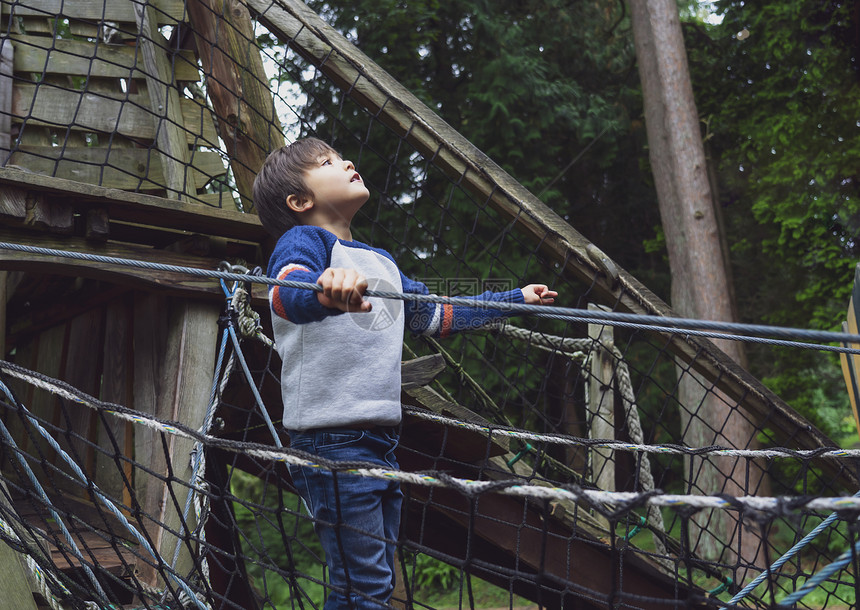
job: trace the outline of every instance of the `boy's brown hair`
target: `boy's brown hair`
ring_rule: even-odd
[[[253,187],[253,199],[263,227],[277,238],[300,222],[296,213],[287,206],[286,200],[291,193],[300,197],[313,195],[306,186],[304,173],[315,166],[320,158],[336,151],[326,143],[313,137],[298,140],[271,153],[267,158],[255,179]]]

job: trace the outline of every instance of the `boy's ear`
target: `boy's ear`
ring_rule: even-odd
[[[303,195],[289,194],[286,199],[286,203],[289,208],[295,212],[300,213],[308,210],[313,207],[313,201],[310,197]]]

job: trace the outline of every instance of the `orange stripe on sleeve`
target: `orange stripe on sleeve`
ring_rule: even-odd
[[[443,304],[443,313],[440,332],[440,337],[445,338],[450,334],[453,322],[453,306],[449,304]]]
[[[280,298],[279,291],[282,286],[274,286],[272,293],[272,309],[278,316],[286,320],[289,320]],[[296,264],[291,264],[282,268],[277,277],[277,279],[282,280],[286,279],[289,274],[298,270],[309,271],[306,267]]]

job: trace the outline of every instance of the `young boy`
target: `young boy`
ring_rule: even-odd
[[[370,194],[354,166],[321,140],[307,138],[272,152],[254,182],[254,199],[262,224],[279,239],[269,264],[268,276],[319,284],[323,292],[275,287],[269,293],[276,346],[282,360],[283,423],[291,438],[291,447],[331,460],[372,462],[391,470],[399,468],[394,455],[401,417],[400,372],[404,329],[436,336],[480,326],[505,315],[498,310],[365,298],[367,288],[427,295],[426,286],[403,275],[389,253],[352,240],[351,221]],[[402,497],[398,482],[291,466],[291,475],[312,516],[326,556],[331,587],[324,610],[385,607],[395,587],[394,551],[398,535]],[[544,285],[534,284],[508,292],[486,293],[475,298],[498,302],[550,304],[557,294]]]

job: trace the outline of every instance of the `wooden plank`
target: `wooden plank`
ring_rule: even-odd
[[[440,354],[432,354],[402,362],[401,369],[401,385],[403,389],[409,389],[420,386],[429,385],[446,367],[444,357]]]
[[[5,163],[11,143],[11,119],[13,87],[13,65],[14,49],[11,43],[0,40],[0,163]]]
[[[98,567],[98,571],[108,572],[118,577],[128,577],[126,565],[133,566],[137,563],[137,557],[131,550],[126,548],[120,543],[113,544],[96,533],[84,530],[75,533],[76,543],[83,553],[88,562],[91,561]],[[60,550],[56,545],[50,543],[53,563],[59,571],[67,571],[80,567],[80,563],[71,553],[69,547],[63,545],[64,550]],[[58,535],[58,540],[63,540]]]
[[[147,3],[133,2],[139,36],[138,45],[143,60],[150,103],[150,109],[155,113],[156,137],[158,152],[162,160],[162,171],[167,189],[167,197],[171,199],[183,199],[196,192],[191,173],[188,169],[189,159],[186,137],[181,126],[182,116],[179,104],[179,93],[175,86],[172,67],[164,50],[167,45],[157,26],[154,8]]]
[[[188,12],[207,85],[207,91],[219,120],[220,131],[229,156],[239,195],[246,210],[252,210],[252,188],[255,177],[269,153],[285,144],[281,126],[275,110],[274,102],[259,50],[255,42],[254,28],[246,5],[234,0],[188,0]]]
[[[418,542],[434,548],[447,547],[443,552],[462,558],[468,556],[497,565],[508,565],[526,574],[541,574],[540,581],[548,590],[540,590],[536,587],[518,593],[543,604],[542,595],[550,596],[554,587],[559,587],[569,596],[564,604],[549,602],[546,607],[561,608],[578,608],[575,584],[597,594],[581,599],[590,601],[600,608],[616,607],[605,602],[615,594],[638,595],[636,607],[654,609],[666,608],[673,601],[686,599],[691,593],[688,588],[633,553],[626,552],[621,562],[608,545],[597,542],[580,530],[572,530],[526,500],[497,494],[485,494],[473,500],[458,492],[447,488],[426,489],[420,486],[408,486],[407,497],[426,513],[421,518],[405,519],[404,527],[423,527],[428,531],[439,532],[432,521],[439,516],[447,517],[448,523],[456,526],[445,536],[425,537]],[[479,576],[492,578],[492,574],[480,572],[473,564],[471,568]],[[408,535],[414,540],[417,532],[411,531]]]
[[[134,354],[133,331],[133,301],[124,296],[110,302],[106,307],[103,358],[103,377],[99,396],[101,400],[127,406],[133,405],[133,368]],[[120,501],[126,506],[131,506],[131,489],[124,483],[132,481],[131,461],[134,457],[134,436],[132,424],[115,417],[107,416],[101,418],[96,443],[106,451],[96,455],[95,483],[110,497]],[[118,451],[123,459],[118,462],[111,457]]]
[[[102,375],[102,350],[97,347],[103,344],[104,308],[93,308],[70,321],[66,346],[65,370],[61,378],[72,386],[92,396],[99,395]],[[91,444],[96,442],[95,433],[96,416],[90,407],[70,401],[64,401],[64,416],[61,420],[70,435],[67,447],[72,458],[88,477],[94,476],[95,468],[95,451]],[[73,476],[78,494],[83,486],[78,481],[77,477]],[[68,470],[67,466],[63,465],[64,469]]]
[[[105,241],[110,235],[110,223],[108,214],[106,210],[102,208],[91,208],[86,211],[86,224],[85,235],[87,239],[99,241]]]
[[[135,28],[120,24],[121,28],[117,28],[109,24],[117,22],[110,22],[105,24],[88,21],[83,21],[75,19],[69,19],[69,31],[73,36],[87,38],[96,39],[113,44],[120,44],[133,42],[136,38]]]
[[[85,312],[96,307],[104,307],[115,299],[121,297],[129,292],[129,288],[105,286],[103,290],[91,290],[95,283],[76,276],[75,281],[82,280],[80,290],[65,292],[61,287],[69,285],[69,281],[61,276],[52,274],[45,276],[31,276],[31,279],[38,279],[39,283],[62,292],[62,295],[52,299],[44,298],[44,291],[34,296],[34,301],[26,313],[19,313],[11,323],[8,330],[10,343],[18,349],[32,336],[36,335],[55,325],[64,324]],[[20,272],[15,272],[16,276],[25,275]]]
[[[41,333],[37,340],[37,352],[33,369],[52,378],[62,378],[65,363],[64,359],[68,324],[60,324]],[[61,426],[61,411],[58,398],[46,390],[33,388],[29,403],[25,402],[24,406],[28,408],[45,428],[50,432]],[[26,450],[28,454],[44,456],[44,461],[50,464],[56,464],[56,453],[32,426],[28,425],[25,431],[27,438]],[[52,472],[52,478],[56,480],[56,476]]]
[[[490,437],[487,433],[468,430],[455,426],[447,426],[414,417],[407,413],[404,417],[404,428],[403,443],[405,447],[409,439],[414,439],[421,444],[420,453],[445,460],[449,459],[469,463],[480,461],[492,456],[502,455],[510,450],[510,439],[506,437]],[[415,406],[443,416],[484,426],[489,422],[465,407],[447,400],[429,386],[418,386],[408,381],[402,387],[401,400],[403,404]],[[436,466],[422,465],[415,469],[428,469]]]
[[[119,2],[111,0],[76,0],[72,2],[65,0],[27,0],[25,4],[2,3],[2,14],[7,15],[13,12],[17,16],[42,16],[51,17],[58,16],[91,21],[109,21],[135,23],[135,17],[132,2]],[[182,0],[150,0],[157,9],[155,15],[159,24],[174,24],[185,19],[184,14],[184,8]]]
[[[18,32],[41,33],[47,35],[53,35],[55,24],[55,19],[35,16],[22,16],[15,25],[13,31]],[[2,3],[4,9],[8,3]]]
[[[214,370],[220,306],[213,303],[203,303],[187,300],[169,300],[160,302],[160,306],[141,313],[150,318],[154,314],[167,318],[166,328],[160,328],[157,342],[145,342],[147,349],[141,355],[146,382],[153,390],[145,391],[150,404],[135,406],[159,417],[197,428],[202,425],[208,405]],[[155,549],[168,564],[173,560],[175,547],[181,542],[167,530],[185,532],[181,521],[191,475],[191,453],[193,442],[185,438],[159,435],[142,447],[136,459],[153,472],[167,475],[169,458],[172,480],[150,475],[143,483],[142,506],[144,512],[153,522],[152,532]],[[176,568],[180,574],[189,573],[193,566],[193,557],[183,547]],[[142,566],[142,579],[154,585],[156,576],[154,570]],[[135,343],[135,400],[138,405],[138,350]],[[136,317],[135,340],[141,333],[151,333],[151,328],[138,329]],[[187,526],[192,529],[195,525],[193,512],[189,516]],[[142,446],[135,439],[136,449]]]
[[[148,108],[150,99],[139,94],[99,93],[19,83],[14,87],[11,109],[13,123],[26,123],[36,125],[59,126],[77,131],[88,131],[122,135],[140,140],[153,140],[156,135],[152,112]],[[209,109],[189,98],[181,98],[179,102],[181,109],[185,140],[189,144],[218,146],[218,138]]]
[[[161,295],[139,292],[134,294],[133,303],[133,342],[134,346],[133,361],[133,408],[145,413],[156,414],[158,410],[158,398],[162,381],[161,370],[161,360],[166,350],[167,338],[167,298]],[[160,440],[154,430],[145,426],[135,426],[134,431],[134,441],[135,457],[141,464],[155,460],[155,454],[162,455]],[[150,475],[136,467],[134,481],[136,498],[141,499],[145,498]],[[158,463],[159,472],[164,464]],[[154,525],[151,534],[156,534]]]
[[[0,270],[55,274],[109,281],[117,284],[139,288],[159,289],[165,293],[224,301],[223,291],[216,280],[196,277],[180,272],[142,269],[124,266],[101,264],[90,262],[0,249]],[[77,252],[87,252],[102,255],[203,269],[216,270],[220,259],[204,258],[178,253],[110,242],[99,244],[80,238],[68,237],[60,239],[49,235],[28,235],[16,230],[0,228],[0,241],[26,244]],[[256,283],[253,290],[253,306],[264,306],[267,301],[266,287]]]
[[[58,233],[67,234],[72,232],[74,228],[74,216],[72,207],[63,201],[48,201],[39,196],[28,198],[26,225]]]
[[[32,592],[38,588],[25,565],[23,556],[7,544],[0,544],[0,597],[8,608],[14,608],[18,610],[38,610]],[[2,505],[2,516],[7,522],[11,520],[19,522],[20,518],[11,500],[8,488],[4,482],[0,480],[0,505]],[[32,538],[24,533],[24,541],[31,546],[35,546]]]
[[[28,194],[26,190],[15,188],[8,188],[6,189],[0,189],[0,221],[5,220],[9,220],[23,222],[27,216],[27,204]]]
[[[137,543],[125,527],[103,507],[97,507],[87,499],[62,493],[48,487],[49,500],[55,508],[87,561],[93,561],[99,571],[105,571],[120,577],[127,577],[129,569],[133,569],[138,559],[129,547]],[[72,555],[57,523],[45,513],[42,500],[17,494],[13,499],[20,517],[34,529],[46,533],[38,540],[57,568],[63,571],[80,568],[80,562]]]
[[[13,196],[18,205],[25,204],[30,192],[60,197],[67,202],[74,202],[78,210],[88,206],[105,207],[112,219],[155,226],[170,227],[186,230],[190,227],[199,232],[259,243],[270,238],[256,215],[242,213],[235,210],[200,206],[141,193],[132,193],[77,181],[31,173],[17,169],[0,167],[0,192],[16,190]],[[0,221],[5,212],[0,208]]]
[[[167,187],[163,174],[164,163],[157,151],[145,149],[71,148],[46,146],[19,146],[10,158],[12,164],[40,174],[99,185],[104,187],[125,190],[162,190]],[[215,178],[224,174],[226,169],[219,153],[206,151],[194,151],[191,159],[192,171],[188,173],[194,180],[194,188],[201,188]],[[166,165],[175,165],[175,160]]]
[[[12,41],[16,51],[14,57],[14,69],[16,73],[31,73],[38,74],[47,73],[64,75],[143,79],[147,76],[141,70],[141,62],[136,48],[123,45],[100,44],[96,46],[89,42],[13,34],[7,38]],[[174,57],[175,80],[198,82],[200,78],[193,53],[186,51],[178,51]]]

